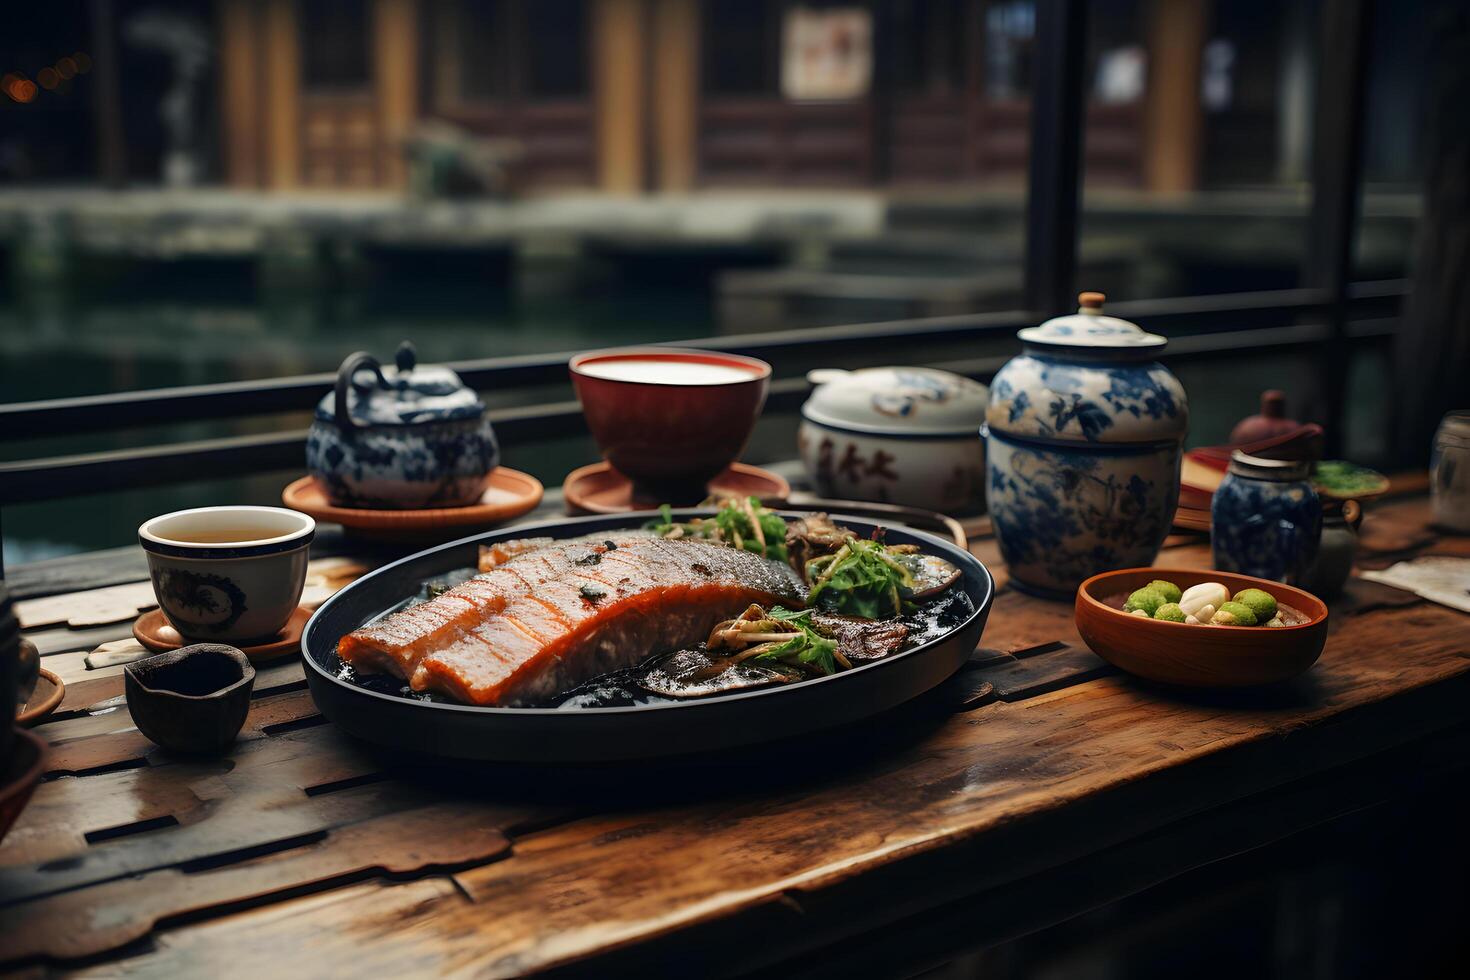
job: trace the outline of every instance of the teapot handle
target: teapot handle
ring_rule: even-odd
[[[386,381],[382,373],[380,363],[372,354],[362,351],[358,351],[351,354],[344,360],[338,370],[335,386],[334,419],[339,429],[349,432],[356,428],[364,428],[355,423],[348,410],[347,399],[348,388],[357,372],[364,368],[369,368],[373,371],[380,386],[386,386]]]

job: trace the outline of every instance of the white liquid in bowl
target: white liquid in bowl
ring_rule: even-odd
[[[694,385],[726,384],[749,381],[758,376],[753,370],[726,364],[659,359],[631,359],[623,359],[585,362],[577,367],[577,371],[588,376],[603,379],[651,384]]]

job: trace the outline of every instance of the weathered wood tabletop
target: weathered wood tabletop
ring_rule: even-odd
[[[1080,644],[1068,605],[1001,590],[975,658],[943,691],[864,726],[745,755],[656,768],[540,771],[488,766],[424,769],[354,743],[317,715],[296,659],[261,668],[243,738],[227,758],[201,762],[171,757],[135,731],[121,697],[129,619],[150,602],[146,583],[21,601],[22,620],[68,688],[64,705],[38,729],[53,744],[52,771],[0,849],[0,967],[41,974],[55,970],[142,975],[513,973],[626,969],[689,974],[779,970],[838,975],[1006,939],[1404,791],[1416,779],[1466,764],[1465,704],[1470,688],[1470,618],[1356,578],[1332,612],[1331,635],[1320,663],[1299,681],[1279,689],[1217,696],[1153,688],[1112,671]],[[1470,540],[1432,534],[1423,497],[1379,502],[1366,521],[1360,568],[1419,554],[1470,554]],[[335,557],[313,565],[317,599],[360,573],[367,563]],[[1208,566],[1207,542],[1179,537],[1160,556],[1164,566]],[[1003,578],[993,541],[979,540],[974,549]]]

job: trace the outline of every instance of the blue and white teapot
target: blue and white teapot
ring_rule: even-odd
[[[1081,293],[1079,311],[1018,332],[1024,353],[1008,362],[992,380],[986,418],[988,505],[1001,551],[1015,585],[1027,592],[1069,597],[1083,580],[1105,570],[1150,565],[1172,524],[1178,501],[1183,440],[1188,428],[1188,408],[1181,384],[1156,358],[1168,341],[1127,321],[1103,315],[1101,293]]]
[[[499,459],[498,445],[481,400],[453,371],[441,366],[417,366],[414,347],[405,341],[396,352],[396,366],[383,367],[373,355],[356,351],[339,368],[335,388],[318,403],[306,446],[307,466],[336,506],[395,509],[466,506],[478,502]]]

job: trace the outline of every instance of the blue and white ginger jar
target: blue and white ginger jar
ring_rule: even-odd
[[[1188,407],[1181,383],[1156,359],[1168,341],[1127,321],[1102,315],[1102,294],[1083,293],[1079,311],[1018,332],[1024,353],[1008,362],[992,380],[986,419],[988,505],[1000,548],[1013,581],[1022,590],[1050,596],[1070,596],[1084,579],[1106,570],[1150,565],[1172,525],[1178,499],[1183,440],[1188,428]]]
[[[480,398],[453,371],[441,366],[417,366],[413,346],[405,341],[396,354],[396,366],[383,367],[375,357],[362,351],[350,355],[339,368],[335,389],[320,401],[306,441],[308,471],[323,485],[333,505],[379,509],[413,509],[470,505],[482,498],[491,472],[499,462],[498,444]]]
[[[1298,585],[1305,585],[1318,556],[1322,525],[1322,505],[1309,479],[1309,462],[1255,457],[1237,450],[1232,455],[1228,473],[1213,495],[1211,509],[1211,529],[1214,566],[1218,569]]]

